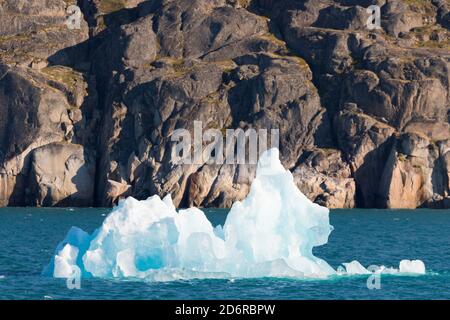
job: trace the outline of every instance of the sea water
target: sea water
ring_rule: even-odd
[[[22,298],[36,298],[36,294],[46,299],[59,298],[49,289],[67,278],[66,287],[77,298],[84,291],[100,298],[205,298],[220,294],[216,298],[294,298],[333,298],[332,292],[341,293],[337,288],[348,285],[353,288],[337,298],[358,298],[354,291],[360,292],[361,286],[370,292],[386,291],[398,298],[417,298],[421,294],[435,292],[445,296],[448,291],[441,288],[448,285],[447,258],[445,254],[448,244],[446,230],[433,230],[448,226],[448,214],[437,211],[427,214],[427,218],[411,230],[401,230],[421,211],[379,213],[379,212],[348,214],[344,224],[335,230],[346,231],[344,240],[338,241],[329,238],[334,228],[330,223],[329,210],[314,204],[303,195],[294,184],[292,174],[280,164],[277,149],[271,149],[262,155],[258,164],[257,174],[246,199],[233,205],[229,212],[205,211],[195,208],[176,210],[169,195],[162,199],[157,196],[141,201],[129,198],[122,202],[108,214],[104,212],[100,214],[104,221],[93,231],[93,225],[72,224],[66,236],[58,244],[53,255],[46,245],[64,229],[65,216],[88,219],[99,216],[97,210],[88,215],[85,210],[66,209],[65,215],[37,209],[17,209],[16,213],[3,209],[0,244],[5,252],[0,258],[0,284],[6,298],[19,298],[13,293],[18,291]],[[27,271],[29,267],[48,254],[50,260],[40,273]],[[405,292],[400,290],[402,281],[409,284],[413,289]],[[196,295],[205,284],[209,288],[204,297]],[[388,281],[395,284],[393,291],[385,287]],[[35,235],[40,228],[47,228],[45,234]],[[418,284],[426,284],[426,290],[417,288]],[[432,218],[446,220],[432,224]],[[142,291],[138,294],[130,292],[130,288]],[[44,294],[34,288],[44,287]],[[146,288],[154,289],[149,297]],[[101,295],[95,294],[97,288],[101,288]],[[168,290],[176,296],[165,296]],[[379,298],[392,297],[383,293]]]
[[[380,289],[369,290],[367,286],[368,276],[347,276],[324,280],[297,280],[289,278],[219,279],[160,282],[150,282],[93,278],[81,280],[81,289],[68,290],[66,280],[42,276],[42,271],[54,254],[54,249],[72,226],[77,226],[90,233],[100,226],[111,209],[68,209],[4,208],[0,210],[0,299],[450,299],[450,210],[359,210],[331,210],[330,221],[334,228],[326,245],[314,248],[314,255],[326,261],[335,269],[343,262],[349,262],[356,259],[364,266],[375,264],[397,267],[401,259],[422,259],[427,267],[427,274],[419,276],[404,276],[382,275]],[[205,213],[214,226],[223,225],[229,210],[207,209]]]

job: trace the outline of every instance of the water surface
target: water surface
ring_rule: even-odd
[[[26,208],[2,208],[0,212],[0,299],[450,299],[450,210],[333,210],[330,215],[331,223],[335,228],[330,237],[328,244],[314,250],[315,255],[324,259],[336,269],[340,263],[357,260],[366,267],[373,264],[397,267],[401,259],[422,259],[427,267],[427,276],[381,276],[381,290],[369,290],[366,285],[367,277],[342,277],[330,280],[257,279],[179,281],[162,283],[148,283],[140,281],[122,280],[82,279],[81,290],[68,290],[65,280],[43,277],[40,272],[49,262],[59,241],[63,239],[71,226],[77,226],[91,233],[101,225],[109,209],[48,209]],[[215,225],[224,223],[227,210],[208,209],[207,216]]]

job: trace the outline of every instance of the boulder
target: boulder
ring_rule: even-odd
[[[349,166],[342,158],[342,154],[340,151],[331,149],[319,149],[310,152],[306,157],[306,160],[293,171],[295,181],[300,190],[310,199],[319,204],[331,208],[352,208],[355,206],[356,186],[354,179],[351,176],[351,171]]]

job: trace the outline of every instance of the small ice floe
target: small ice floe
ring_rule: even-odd
[[[357,261],[356,260],[349,263],[343,263],[343,264],[345,268],[345,274],[350,275],[359,275],[370,274],[371,272],[363,266]]]
[[[343,267],[338,268],[337,275],[363,275],[375,273],[376,274],[395,274],[399,275],[406,274],[417,275],[421,275],[426,274],[426,270],[424,262],[420,260],[402,260],[399,265],[399,268],[386,267],[382,265],[380,266],[371,266],[367,268],[363,266],[357,261],[353,261],[349,263],[343,263]]]
[[[400,273],[419,274],[425,274],[426,270],[424,262],[420,260],[402,260],[400,263],[399,269]]]

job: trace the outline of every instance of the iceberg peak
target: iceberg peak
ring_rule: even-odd
[[[275,147],[264,152],[259,159],[257,167],[257,176],[264,175],[272,175],[282,173],[284,173],[286,170],[281,163],[279,156],[279,150]]]

